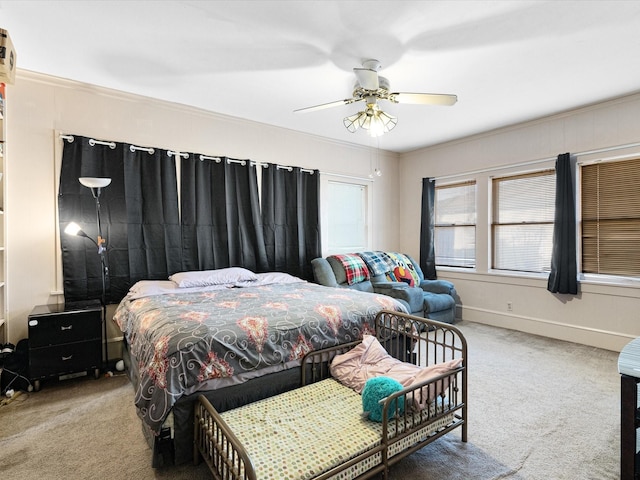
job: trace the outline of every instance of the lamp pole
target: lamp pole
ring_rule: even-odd
[[[102,289],[101,295],[104,349],[105,369],[109,371],[108,338],[107,324],[106,281],[108,273],[108,267],[105,254],[106,250],[106,240],[103,236],[102,232],[100,208],[100,196],[102,188],[108,186],[111,182],[111,178],[80,177],[79,180],[82,185],[90,189],[95,200],[96,210],[96,216],[98,231],[98,235],[97,242],[94,241],[98,249],[98,255],[100,256]]]
[[[105,254],[106,248],[106,241],[102,234],[99,195],[100,197],[100,188],[94,189],[92,188],[96,204],[96,210],[98,233],[97,245],[101,263],[101,274],[102,290],[101,294],[102,314],[103,327],[105,367],[108,372],[109,368],[108,341],[107,323],[106,300],[106,278],[108,274],[108,267]]]

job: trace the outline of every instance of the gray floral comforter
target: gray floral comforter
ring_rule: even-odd
[[[338,289],[302,282],[242,288],[235,288],[196,293],[181,293],[158,295],[135,299],[125,297],[116,310],[114,320],[123,332],[139,371],[139,383],[136,387],[135,402],[140,417],[153,431],[158,432],[170,410],[179,398],[198,384],[210,379],[230,377],[271,367],[283,366],[287,362],[300,360],[307,352],[360,339],[364,333],[373,333],[373,318],[382,309],[405,311],[404,307],[391,297],[345,289]]]

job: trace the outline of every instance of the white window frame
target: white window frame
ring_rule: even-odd
[[[478,241],[477,243],[478,197],[477,181],[475,179],[471,180],[466,180],[448,184],[436,185],[435,190],[435,203],[434,208],[435,212],[434,227],[434,239],[436,246],[436,266],[445,268],[460,269],[467,271],[476,269],[478,260],[477,251]],[[438,263],[438,257],[437,238],[439,229],[449,227],[473,227],[474,245],[473,265],[451,265]],[[475,218],[473,224],[464,223],[440,224],[437,222],[438,216],[438,192],[447,189],[466,187],[471,185],[474,187],[474,212]]]
[[[333,176],[329,174],[324,174],[321,178],[321,236],[323,256],[334,254],[371,250],[373,235],[371,227],[372,223],[372,188],[371,181],[354,177]],[[364,245],[335,246],[331,242],[331,205],[332,195],[331,191],[332,187],[338,187],[341,185],[347,187],[361,188],[363,203],[361,206],[364,210],[362,214],[363,222],[361,226],[363,230],[362,236],[365,240]]]
[[[615,162],[640,158],[640,152],[608,157],[593,158],[577,162],[576,168],[576,190],[575,194],[576,214],[576,219],[578,226],[576,229],[576,248],[579,280],[584,283],[607,285],[624,286],[640,288],[640,277],[634,277],[608,274],[598,273],[584,273],[583,268],[582,234],[583,228],[582,207],[582,188],[583,184],[582,171],[582,167],[600,163]]]
[[[489,270],[495,273],[539,277],[545,277],[549,274],[551,258],[552,244],[548,246],[551,250],[549,253],[549,268],[542,271],[538,271],[496,268],[496,252],[497,248],[496,244],[495,231],[496,222],[495,221],[496,201],[495,197],[494,182],[499,179],[507,179],[539,174],[552,171],[555,179],[555,168],[546,168],[524,172],[514,172],[507,175],[492,176],[489,179],[490,190],[489,195],[490,202],[489,207],[489,228],[488,232],[489,236]],[[549,222],[544,223],[551,223],[552,229],[550,242],[552,242],[553,222],[553,219]],[[555,182],[553,182],[554,190],[554,205],[555,203]]]

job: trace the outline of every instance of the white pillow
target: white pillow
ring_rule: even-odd
[[[175,292],[178,286],[173,282],[166,280],[142,280],[137,282],[130,288],[129,293],[130,295],[139,296],[145,296],[156,295],[166,293]]]
[[[216,285],[233,284],[240,282],[248,282],[258,280],[256,274],[247,269],[239,267],[231,267],[216,270],[196,271],[182,272],[171,275],[168,279],[175,283],[181,288],[190,287]]]
[[[389,354],[374,336],[364,334],[362,342],[346,353],[335,356],[330,365],[331,375],[344,385],[351,388],[360,394],[369,378],[385,376],[396,380],[406,388],[419,384],[448,373],[462,365],[463,360],[459,358],[426,366],[419,366],[406,362],[402,362]],[[425,408],[429,401],[433,401],[448,388],[450,377],[446,377],[426,385],[414,397],[415,406],[419,409]]]
[[[306,283],[306,281],[292,275],[282,272],[268,272],[264,273],[256,273],[257,280],[255,281],[239,284],[235,286],[242,287],[261,286],[265,285],[278,284],[303,283]]]
[[[201,286],[185,288],[180,288],[175,282],[168,280],[140,280],[130,288],[127,298],[134,300],[145,297],[150,296],[166,294],[171,294],[194,293],[207,291],[222,290],[236,286],[227,284]]]

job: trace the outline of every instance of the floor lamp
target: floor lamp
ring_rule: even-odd
[[[99,200],[102,188],[107,187],[111,182],[111,178],[84,177],[80,177],[79,182],[84,186],[90,188],[95,201],[98,232],[97,241],[85,233],[76,222],[72,222],[64,229],[65,233],[80,236],[87,238],[93,242],[97,248],[97,252],[100,257],[101,265],[101,269],[102,291],[101,296],[104,345],[104,354],[106,370],[109,370],[108,343],[106,315],[106,279],[108,275],[108,267],[105,254],[106,250],[106,240],[102,234],[100,207],[100,202]]]

